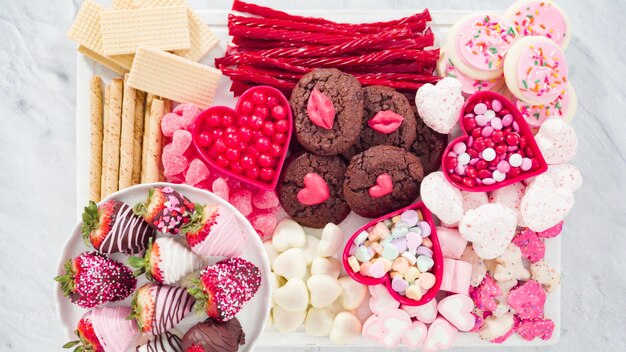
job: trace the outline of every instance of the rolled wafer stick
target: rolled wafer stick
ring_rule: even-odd
[[[104,101],[103,116],[103,134],[102,157],[101,184],[100,199],[104,198],[106,193],[106,182],[108,159],[108,144],[110,132],[109,129],[110,126],[109,121],[110,92],[111,88],[111,84],[107,84],[105,87]]]
[[[117,191],[118,189],[118,182],[120,162],[120,144],[121,130],[122,110],[123,88],[123,79],[119,78],[115,78],[111,81],[110,94],[108,123],[107,154],[107,159],[105,192],[101,196],[103,198]]]
[[[103,91],[102,80],[100,76],[92,76],[90,83],[90,133],[91,137],[90,144],[90,175],[89,188],[90,186],[89,200],[96,202],[100,201],[102,174],[102,157],[103,135]]]
[[[154,98],[152,102],[150,110],[150,119],[149,128],[147,131],[148,135],[147,146],[147,155],[146,170],[145,174],[146,178],[146,183],[158,182],[160,178],[161,151],[162,145],[161,120],[164,114],[164,100]]]
[[[150,121],[151,105],[153,100],[155,96],[147,92],[144,113],[144,130],[142,146],[142,154],[140,183],[146,183],[146,174],[145,174],[148,157],[148,150],[147,145],[148,137],[148,133],[150,126]]]
[[[146,96],[146,92],[135,90],[135,109],[134,120],[133,160],[132,183],[134,185],[140,183],[141,179],[142,148],[144,135],[144,109]]]
[[[119,178],[118,189],[124,189],[132,185],[134,139],[135,123],[135,108],[136,90],[125,84],[124,83],[123,92],[123,99],[122,110],[120,144],[120,157]]]

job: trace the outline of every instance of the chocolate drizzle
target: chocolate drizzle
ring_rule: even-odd
[[[155,315],[153,322],[152,331],[153,334],[159,334],[163,333],[177,325],[186,315],[192,311],[195,300],[184,288],[164,285],[156,285],[156,289],[154,293]]]
[[[137,254],[145,250],[148,244],[150,238],[154,238],[155,232],[143,218],[134,214],[132,208],[123,202],[115,201],[113,215],[111,221],[112,226],[110,231],[101,244],[98,250],[103,253],[109,254],[119,252],[121,252],[132,255]]]
[[[180,337],[176,334],[167,331],[152,338],[145,344],[141,346],[137,346],[136,349],[137,352],[142,351],[141,347],[143,347],[143,350],[147,352],[183,352],[182,341]]]

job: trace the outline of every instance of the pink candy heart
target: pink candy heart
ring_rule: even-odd
[[[468,296],[460,294],[456,294],[447,297],[441,300],[438,305],[437,308],[440,314],[445,318],[459,330],[464,332],[469,331],[475,326],[475,317],[472,313],[474,306],[472,299]]]
[[[192,160],[187,171],[185,175],[185,183],[194,186],[200,183],[208,178],[210,173],[206,165],[201,160],[196,158]]]
[[[386,195],[391,193],[393,189],[393,183],[392,179],[390,175],[385,173],[378,176],[376,180],[377,184],[369,188],[369,195],[373,198],[378,198]]]
[[[297,197],[299,202],[305,205],[315,205],[320,204],[329,199],[330,195],[329,187],[324,179],[319,175],[315,173],[309,173],[304,176],[303,182],[305,187],[298,192]]]

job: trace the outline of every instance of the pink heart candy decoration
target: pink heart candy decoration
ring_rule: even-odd
[[[393,183],[392,179],[390,175],[385,173],[378,176],[376,180],[377,184],[369,188],[369,195],[373,198],[378,198],[386,195],[391,193],[393,189]]]
[[[452,325],[443,317],[438,317],[429,327],[426,339],[423,346],[424,351],[431,352],[451,347],[458,333],[457,329]]]
[[[329,98],[316,88],[314,88],[309,98],[307,105],[307,114],[312,123],[320,127],[327,129],[332,129],[334,124],[335,115],[335,111],[332,100]]]
[[[185,130],[178,130],[172,134],[172,142],[164,147],[162,157],[163,172],[164,176],[169,177],[179,174],[185,170],[189,164],[187,157],[183,155],[190,146],[192,139],[191,133]]]
[[[398,129],[404,120],[404,117],[390,110],[383,110],[385,111],[380,111],[368,120],[368,126],[374,130],[381,133],[386,134],[392,133]]]
[[[324,179],[319,175],[315,173],[307,173],[303,179],[305,187],[298,192],[297,197],[299,202],[305,205],[316,205],[324,202],[329,199],[330,195],[329,187]]]
[[[408,329],[402,337],[402,342],[406,348],[411,349],[416,349],[422,346],[427,336],[428,328],[423,322],[419,321],[413,321],[411,328]]]
[[[210,173],[207,167],[204,162],[197,158],[192,160],[187,171],[185,175],[185,183],[194,186],[200,183],[208,178]]]
[[[459,330],[464,332],[469,331],[475,326],[475,317],[472,313],[474,306],[472,299],[468,296],[461,294],[456,294],[444,298],[438,304],[437,309],[441,315]]]

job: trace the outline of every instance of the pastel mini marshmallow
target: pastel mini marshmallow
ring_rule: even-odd
[[[477,208],[482,205],[489,203],[488,194],[485,192],[471,192],[461,191],[462,195],[464,213],[468,212],[469,210]]]
[[[475,307],[473,301],[469,296],[461,294],[455,294],[446,297],[439,301],[437,308],[438,312],[460,331],[466,332],[472,330],[475,324],[475,318],[472,313]]]
[[[420,188],[421,199],[429,210],[440,219],[443,223],[450,224],[457,223],[463,216],[463,199],[461,191],[448,182],[442,172],[438,171],[427,175],[422,181]]]
[[[558,272],[554,269],[548,266],[544,259],[530,265],[530,270],[532,275],[532,279],[536,281],[541,284],[544,289],[549,293],[553,291],[560,283],[560,276]]]
[[[329,223],[324,227],[317,249],[317,254],[322,257],[330,257],[336,255],[339,251],[342,245],[343,239],[343,232],[338,226],[333,223]]]
[[[308,311],[304,322],[305,330],[308,335],[315,336],[327,336],[331,333],[334,323],[335,315],[331,313],[328,309],[322,309],[311,307]]]
[[[436,227],[437,234],[439,241],[443,257],[455,259],[459,259],[463,254],[466,248],[467,244],[467,240],[462,237],[459,232],[458,229],[441,227]]]
[[[420,348],[423,344],[426,339],[428,331],[427,325],[420,321],[413,321],[410,328],[404,334],[401,339],[402,344],[408,349],[413,350]]]
[[[279,306],[277,306],[272,309],[272,316],[274,325],[280,333],[289,333],[294,331],[301,326],[305,319],[307,313],[306,310],[298,312],[294,312],[286,310]]]
[[[521,201],[520,210],[525,223],[529,229],[537,232],[544,231],[554,226],[563,220],[569,213],[575,203],[572,191],[570,189],[562,187],[558,188],[549,175],[539,175],[527,188],[524,196]]]
[[[338,281],[342,288],[342,291],[339,300],[343,308],[347,310],[352,310],[356,309],[361,305],[364,300],[366,296],[368,291],[366,286],[358,282],[347,276],[345,276],[338,279]]]
[[[454,293],[458,293],[468,295],[469,293],[470,280],[472,272],[472,265],[466,262],[448,258],[444,258],[443,263],[443,274],[442,276],[440,290]]]
[[[311,275],[326,275],[331,276],[335,278],[339,277],[341,270],[341,263],[336,259],[332,257],[317,257],[312,261],[310,271]]]
[[[538,146],[547,164],[562,164],[571,160],[577,152],[578,142],[577,136],[573,127],[568,124],[561,118],[550,118],[543,123],[535,137]]]
[[[309,303],[309,292],[305,283],[301,278],[293,278],[288,280],[286,284],[281,287],[275,289],[272,296],[274,303],[284,309],[293,312],[305,311]]]
[[[407,312],[411,318],[415,318],[420,321],[426,324],[432,323],[437,317],[437,301],[434,297],[432,300],[420,306],[412,306],[402,305],[400,308]]]
[[[489,202],[501,204],[515,211],[517,215],[518,226],[525,226],[520,210],[521,200],[525,192],[526,186],[522,182],[519,182],[500,188],[489,193]]]
[[[362,326],[360,320],[353,314],[349,312],[341,312],[335,316],[333,324],[329,337],[332,342],[336,344],[348,344],[361,335],[362,330]]]
[[[431,352],[451,347],[455,340],[458,334],[458,330],[443,317],[438,317],[429,327],[426,339],[423,345],[423,350],[427,352]]]
[[[275,274],[283,277],[288,280],[294,278],[304,278],[307,271],[307,266],[304,252],[299,248],[290,248],[278,255],[272,264],[272,268]]]
[[[512,243],[508,245],[503,254],[496,258],[498,264],[495,269],[494,278],[497,281],[520,280],[526,280],[530,279],[530,271],[524,267],[521,251],[519,247]]]
[[[515,211],[503,205],[495,203],[489,203],[467,212],[459,224],[459,233],[467,240],[473,242],[473,248],[477,255],[484,259],[492,259],[502,254],[514,235],[517,225],[517,215]]]
[[[425,124],[437,132],[444,134],[449,134],[455,126],[459,119],[464,100],[461,90],[462,86],[461,82],[451,77],[447,77],[442,79],[434,85],[428,83],[419,88],[416,94],[415,101],[419,116],[422,118]]]
[[[287,217],[278,223],[272,237],[272,244],[276,252],[280,253],[285,251],[290,248],[297,248],[304,247],[306,243],[306,236],[303,228],[297,222]]]
[[[468,263],[472,265],[472,271],[470,279],[470,285],[474,287],[478,286],[483,280],[487,272],[487,269],[483,259],[478,256],[473,249],[473,245],[468,245],[460,258],[460,260]]]
[[[312,275],[306,282],[310,295],[310,304],[316,308],[323,308],[329,306],[338,299],[342,291],[342,287],[336,278],[328,275]]]

